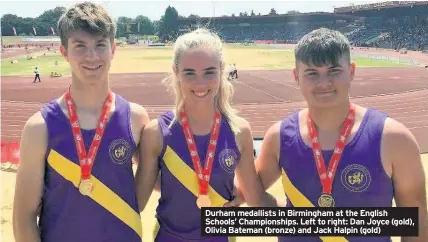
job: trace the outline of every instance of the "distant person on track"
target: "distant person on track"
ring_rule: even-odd
[[[40,75],[40,68],[39,70],[38,66],[36,66],[33,72],[34,72],[35,76],[33,83],[36,83],[37,78],[39,81],[40,82],[41,82]]]
[[[201,237],[201,207],[216,207],[229,206],[229,201],[236,202],[234,194],[235,181],[241,186],[240,190],[250,206],[261,206],[263,202],[263,192],[255,171],[253,152],[253,140],[251,130],[248,122],[234,113],[229,101],[233,86],[225,79],[222,79],[222,73],[225,69],[223,58],[223,46],[219,37],[205,29],[197,29],[178,38],[174,46],[173,61],[173,72],[165,81],[174,92],[176,104],[174,109],[163,114],[149,123],[143,133],[140,165],[136,174],[138,199],[141,211],[143,211],[151,194],[159,172],[161,170],[161,196],[157,210],[157,217],[159,228],[155,235],[155,241],[160,242],[197,240],[202,241],[228,241],[228,237]]]
[[[229,67],[228,72],[228,80],[236,80],[238,78],[238,74],[237,71],[236,66],[235,64],[231,64]]]
[[[51,73],[51,77],[59,77],[63,75],[59,72],[59,64],[58,60],[55,60],[54,65],[53,63],[53,68]]]
[[[100,5],[85,2],[73,6],[62,15],[58,23],[58,30],[61,41],[60,52],[70,64],[72,72],[72,80],[70,88],[61,96],[45,105],[26,122],[21,141],[20,164],[17,175],[13,212],[13,227],[16,242],[38,241],[47,242],[73,242],[116,241],[141,242],[142,225],[137,203],[134,177],[132,167],[132,160],[138,149],[142,129],[148,121],[148,114],[144,108],[128,101],[111,91],[109,81],[109,71],[116,47],[114,41],[116,25],[113,19]]]
[[[228,76],[228,80],[232,80],[233,79],[232,76],[233,68],[232,64],[230,64],[227,69]]]
[[[353,103],[349,98],[350,85],[354,77],[355,65],[351,60],[348,40],[339,32],[323,28],[313,31],[303,37],[298,43],[295,50],[296,68],[292,71],[309,108],[300,110],[271,126],[265,134],[261,149],[256,161],[256,167],[264,188],[268,189],[276,180],[282,176],[287,207],[391,207],[394,197],[398,207],[419,207],[419,238],[410,238],[405,241],[427,241],[426,225],[427,217],[427,209],[424,171],[417,142],[412,134],[403,124],[372,108],[366,108]],[[309,237],[283,237],[278,241],[322,241]],[[389,237],[364,237],[364,241],[390,241]],[[361,241],[361,238],[347,237],[348,241]]]
[[[233,64],[232,69],[232,76],[234,79],[238,79],[238,72],[236,66],[236,64]]]

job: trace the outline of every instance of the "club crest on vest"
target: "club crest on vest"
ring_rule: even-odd
[[[131,153],[131,148],[127,141],[123,139],[117,139],[112,142],[109,147],[109,153],[111,158],[114,162],[118,164],[122,164],[124,163],[131,158],[132,154]]]
[[[341,175],[341,179],[342,183],[349,191],[356,192],[362,192],[366,190],[370,185],[371,181],[371,176],[367,168],[361,165],[357,164],[353,164],[348,166],[342,171]]]
[[[221,166],[226,172],[230,173],[234,173],[234,171],[236,167],[238,161],[237,160],[238,158],[236,152],[232,149],[225,149],[220,153],[219,158],[219,162]]]

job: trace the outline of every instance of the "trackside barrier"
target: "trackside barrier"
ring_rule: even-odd
[[[1,168],[4,169],[17,168],[19,164],[20,158],[20,143],[17,141],[7,142],[1,141]]]

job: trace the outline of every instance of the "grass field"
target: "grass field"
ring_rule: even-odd
[[[36,39],[59,39],[59,36],[3,36],[2,38],[3,44],[11,44],[23,42],[26,38]],[[144,38],[150,39],[156,41],[160,40],[159,39],[159,37],[154,35],[147,35],[143,36],[138,36],[139,39]],[[119,41],[126,42],[126,37],[121,37],[116,39]]]
[[[266,70],[289,69],[294,68],[294,53],[289,49],[283,49],[261,46],[226,45],[225,60],[227,64],[235,63],[239,70]],[[111,73],[130,73],[153,72],[167,72],[171,70],[172,56],[172,47],[142,47],[138,48],[134,47],[118,47],[116,54],[112,62]],[[27,56],[13,57],[19,62],[15,64],[11,64],[9,59],[2,60],[1,70],[2,76],[31,75],[35,65],[39,66],[42,75],[49,75],[53,68],[53,63],[57,60],[59,63],[59,69],[64,76],[70,75],[71,71],[67,63],[59,53],[47,52],[45,57],[43,52],[32,54],[38,58],[27,61]],[[405,64],[365,58],[355,58],[353,59],[358,67],[393,67],[408,66]]]
[[[56,39],[60,37],[56,36],[2,36],[2,43],[5,44],[12,44],[22,42],[27,38],[36,39]]]

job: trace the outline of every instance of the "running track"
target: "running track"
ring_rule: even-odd
[[[376,108],[387,113],[392,117],[405,124],[412,132],[418,140],[422,153],[428,152],[428,69],[416,67],[407,67],[403,68],[358,68],[351,90],[351,96],[355,103],[370,107]],[[262,136],[270,125],[299,109],[305,107],[301,94],[293,79],[290,71],[241,71],[239,80],[235,84],[235,94],[233,103],[243,117],[249,120],[254,136]],[[45,103],[65,92],[70,84],[70,79],[66,77],[56,78],[42,77],[42,83],[31,84],[33,77],[2,77],[1,124],[1,135],[3,141],[19,140],[25,121]],[[165,88],[160,81],[166,75],[162,73],[142,73],[140,74],[129,74],[111,75],[112,89],[129,100],[144,105],[152,118],[169,109],[173,103],[173,97],[167,93]]]

